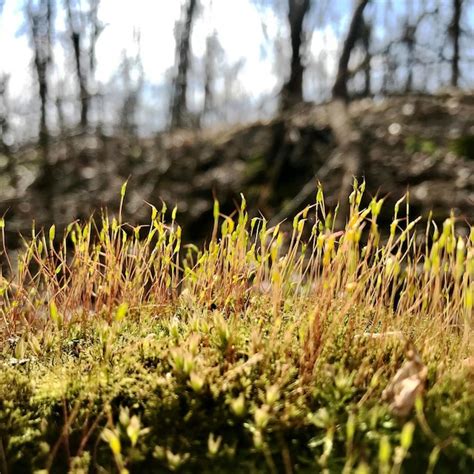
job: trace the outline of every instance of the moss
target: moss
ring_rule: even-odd
[[[408,136],[405,140],[405,152],[412,153],[421,152],[425,154],[430,155],[434,154],[438,148],[438,146],[433,140],[411,135],[413,136]]]
[[[457,156],[465,158],[470,160],[474,160],[474,135],[465,135],[451,141],[449,146],[451,151],[455,153]]]
[[[165,225],[164,214],[153,208],[148,236],[134,230],[122,232],[124,224],[104,217],[100,225],[71,225],[72,256],[55,243],[55,235],[37,236],[19,258],[23,270],[12,286],[7,280],[1,310],[11,335],[0,352],[0,469],[7,472],[32,472],[43,469],[53,472],[315,472],[351,472],[362,465],[379,472],[473,472],[474,394],[468,343],[471,337],[473,248],[474,232],[468,237],[456,235],[455,220],[447,220],[441,229],[426,229],[427,241],[419,248],[414,237],[415,224],[395,221],[388,241],[382,242],[376,225],[382,201],[372,200],[368,208],[359,210],[364,186],[353,186],[351,216],[344,232],[333,232],[323,206],[322,192],[318,192],[316,209],[306,209],[296,216],[288,241],[280,227],[268,228],[265,220],[248,218],[244,199],[236,218],[223,217],[215,205],[215,236],[205,250],[190,246],[185,258],[180,258],[181,233],[174,219]],[[397,412],[387,390],[407,366],[413,371],[404,392],[419,382],[418,397],[404,401],[407,410]],[[399,284],[410,290],[402,293],[395,309],[389,296]],[[304,237],[309,211],[323,216]],[[24,295],[44,295],[33,308],[24,301]],[[18,307],[23,308],[24,326],[18,320]]]
[[[373,351],[367,346],[366,354],[353,350],[338,359],[343,345],[327,348],[309,381],[303,382],[293,358],[285,354],[282,346],[264,343],[258,358],[252,352],[252,341],[247,337],[239,337],[238,354],[231,360],[222,357],[224,346],[205,341],[207,332],[191,329],[192,323],[184,323],[176,339],[157,330],[163,323],[147,317],[115,333],[115,354],[108,362],[92,356],[99,342],[91,339],[79,356],[70,361],[67,346],[63,344],[63,364],[51,366],[47,356],[39,357],[34,367],[8,368],[1,373],[0,430],[10,472],[24,472],[45,467],[52,448],[61,437],[66,423],[69,427],[67,437],[68,459],[64,444],[56,453],[53,464],[55,472],[63,472],[68,464],[115,470],[117,465],[112,449],[103,438],[104,429],[112,429],[120,441],[120,458],[131,472],[152,472],[160,469],[187,472],[233,472],[282,470],[288,460],[282,453],[289,453],[291,463],[303,472],[324,465],[332,472],[341,470],[348,461],[347,423],[355,425],[350,450],[354,467],[361,460],[377,467],[379,444],[384,436],[396,448],[404,421],[393,417],[386,404],[380,402],[380,392],[390,375],[380,378],[380,385],[367,399],[367,384],[374,383],[371,376],[361,379],[356,366],[373,367]],[[432,379],[425,400],[424,416],[438,439],[447,441],[438,461],[440,472],[446,467],[468,473],[472,462],[471,446],[474,435],[473,398],[466,390],[466,382],[453,371],[438,378],[435,371],[430,371]],[[405,462],[407,473],[427,468],[429,455],[437,443],[423,433],[413,414],[417,426],[410,456]],[[177,371],[171,360],[173,353],[175,358],[188,355],[202,383],[197,384],[190,374]],[[242,409],[232,402],[242,397]],[[233,328],[244,336],[247,328]],[[333,439],[328,453],[328,435]],[[82,442],[84,451],[77,452]]]

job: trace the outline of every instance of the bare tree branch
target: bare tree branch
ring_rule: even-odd
[[[358,2],[350,23],[349,30],[344,43],[342,52],[339,60],[336,78],[332,91],[333,97],[347,101],[348,97],[347,87],[348,69],[350,56],[360,32],[363,20],[363,12],[369,0],[358,0]]]

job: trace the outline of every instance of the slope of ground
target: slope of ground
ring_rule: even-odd
[[[329,125],[326,107],[303,104],[289,113],[274,119],[218,131],[190,132],[185,131],[159,135],[153,139],[139,140],[99,135],[81,135],[58,139],[51,145],[51,157],[53,164],[45,182],[38,180],[37,164],[42,152],[35,148],[28,147],[16,153],[17,171],[16,192],[8,184],[8,176],[4,173],[0,199],[2,213],[8,209],[8,235],[13,240],[17,232],[29,230],[32,215],[41,224],[64,224],[78,217],[88,216],[92,210],[105,205],[112,210],[122,182],[130,177],[129,195],[124,214],[136,223],[145,220],[148,210],[144,202],[158,203],[162,199],[172,206],[177,205],[185,233],[193,239],[203,237],[203,229],[208,228],[210,211],[214,195],[218,197],[224,209],[232,210],[242,191],[246,196],[251,209],[262,212],[268,217],[276,215],[286,217],[287,212],[279,212],[297,196],[308,182],[315,183],[319,178],[324,185],[330,206],[334,204],[341,181],[344,157],[338,154]],[[451,208],[462,219],[473,219],[474,181],[474,95],[452,92],[433,96],[403,96],[384,99],[355,101],[350,106],[350,114],[356,128],[361,134],[364,153],[361,171],[367,180],[369,194],[383,196],[393,205],[409,188],[413,210],[425,217],[431,209],[440,221],[449,215]],[[308,192],[299,196],[296,207],[312,201],[316,184]]]

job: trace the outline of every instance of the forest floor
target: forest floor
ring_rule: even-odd
[[[474,464],[474,361],[473,356],[474,230],[460,235],[455,219],[449,218],[439,228],[430,221],[421,231],[403,199],[387,212],[382,200],[373,199],[364,207],[363,184],[350,195],[351,213],[344,231],[336,231],[320,189],[313,205],[296,215],[289,230],[248,215],[243,199],[233,217],[226,216],[214,201],[208,246],[184,245],[174,209],[148,207],[148,224],[142,228],[105,215],[88,222],[71,224],[63,237],[52,227],[44,233],[35,233],[18,258],[14,279],[0,276],[0,469],[2,473],[206,472],[447,473],[473,473]],[[381,240],[378,219],[386,212],[393,213],[388,239]],[[126,188],[121,187],[120,209],[127,205]]]

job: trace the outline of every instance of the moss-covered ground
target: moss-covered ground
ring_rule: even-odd
[[[431,220],[421,231],[404,200],[397,204],[388,237],[382,239],[376,222],[383,202],[375,198],[367,209],[359,209],[364,186],[355,186],[351,198],[351,215],[344,230],[335,232],[320,190],[315,205],[297,214],[292,225],[267,228],[266,220],[248,218],[244,199],[235,217],[222,216],[216,202],[212,237],[204,248],[183,244],[174,211],[151,209],[150,226],[137,228],[110,217],[70,225],[63,237],[56,236],[54,227],[44,232],[33,232],[15,262],[4,252],[5,269],[0,281],[0,473],[47,472],[193,472],[472,473],[474,464],[474,362],[472,354],[474,279],[474,235],[457,235],[455,218],[448,219],[439,229]]]

